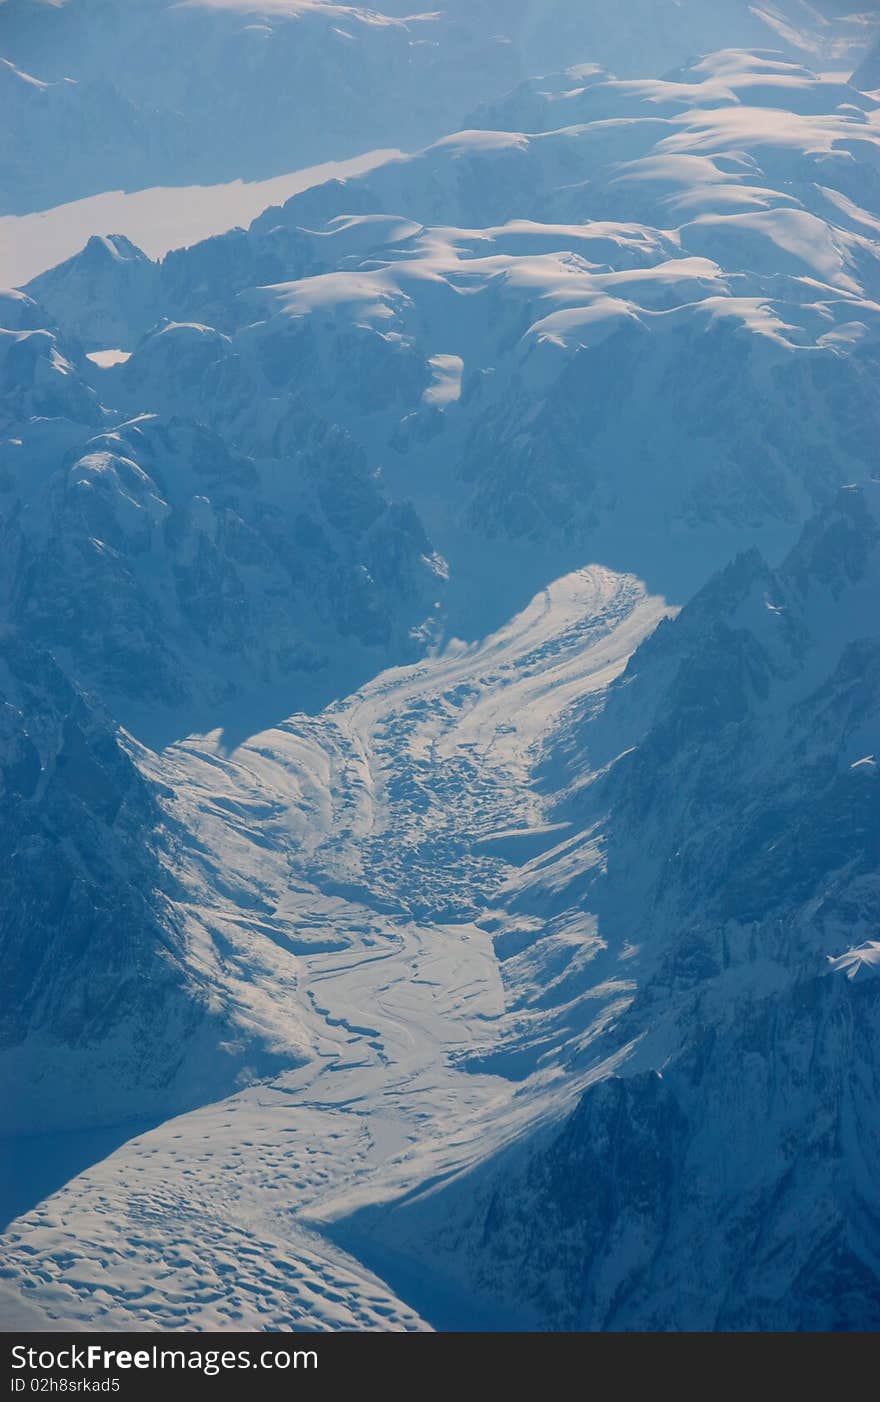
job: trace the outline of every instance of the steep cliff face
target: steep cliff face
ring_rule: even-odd
[[[112,1122],[192,1102],[176,1083],[177,1072],[201,1036],[212,1041],[206,987],[187,967],[185,938],[169,897],[161,862],[161,818],[153,793],[120,741],[113,724],[68,681],[48,654],[7,632],[0,646],[2,757],[0,776],[0,846],[2,850],[0,941],[6,990],[0,1036],[0,1062],[7,1131]],[[233,1080],[218,1067],[212,1082],[218,1089]]]
[[[701,1027],[686,1050],[656,1070],[609,1076],[587,1092],[560,1132],[539,1147],[522,1146],[425,1209],[417,1240],[449,1275],[494,1308],[496,1320],[519,1318],[538,1328],[603,1330],[875,1330],[880,1313],[872,1187],[878,1163],[876,1086],[878,983],[811,977],[774,995],[741,999],[735,1025]],[[410,1243],[411,1223],[396,1224]]]

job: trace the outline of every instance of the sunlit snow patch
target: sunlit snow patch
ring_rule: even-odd
[[[829,959],[831,971],[843,973],[850,981],[860,978],[880,976],[880,942],[872,941],[848,950],[841,956]]]
[[[858,759],[849,767],[854,770],[865,770],[869,772],[876,769],[876,761],[874,755],[868,755]]]
[[[447,354],[439,354],[430,358],[428,362],[433,372],[433,380],[423,394],[424,403],[440,409],[460,399],[463,373],[463,360],[459,356]]]
[[[132,352],[119,349],[106,349],[86,353],[86,358],[100,368],[104,369],[123,364],[129,360]]]

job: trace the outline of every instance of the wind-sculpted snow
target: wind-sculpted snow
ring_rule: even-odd
[[[599,0],[487,0],[480,4],[458,0],[422,13],[400,0],[373,7],[318,0],[129,0],[109,17],[101,0],[56,5],[4,0],[0,78],[5,120],[0,140],[3,214],[36,210],[104,191],[273,177],[321,161],[349,158],[373,147],[404,144],[409,150],[461,125],[465,114],[488,96],[499,96],[524,78],[575,61],[596,61],[625,76],[660,75],[694,55],[729,43],[750,47],[768,43],[840,71],[854,69],[866,45],[865,25],[798,0],[777,0],[763,10],[742,0],[631,0],[611,11]]]

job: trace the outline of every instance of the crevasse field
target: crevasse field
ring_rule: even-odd
[[[710,0],[457,0],[415,17],[390,0],[376,10],[318,0],[0,1],[0,623],[0,1327],[64,1330],[875,1330],[880,1319],[880,16],[865,0]]]

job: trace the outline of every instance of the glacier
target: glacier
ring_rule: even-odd
[[[878,1053],[880,598],[880,119],[875,20],[829,4],[627,5],[628,22],[594,4],[449,5],[435,16],[300,0],[132,4],[96,40],[97,0],[57,8],[6,0],[0,78],[11,94],[2,215],[16,286],[0,294],[0,742],[3,1158],[0,1319],[52,1329],[874,1330],[880,1321]],[[77,151],[57,177],[42,156],[61,130]],[[199,64],[155,73],[170,37]],[[219,81],[231,97],[207,140]],[[278,85],[294,65],[299,106]]]

